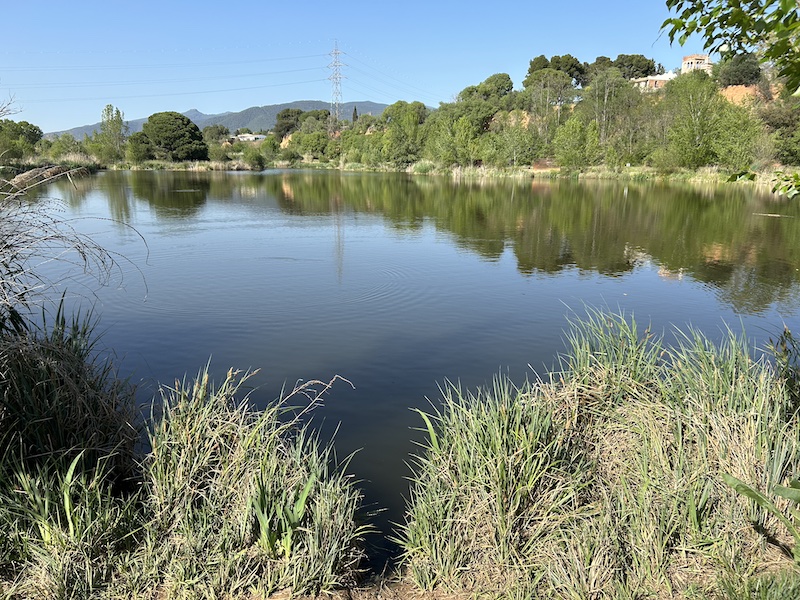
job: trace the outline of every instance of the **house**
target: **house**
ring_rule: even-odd
[[[709,55],[705,54],[694,54],[692,55],[684,56],[682,61],[681,70],[681,74],[699,70],[704,71],[711,76],[713,63],[710,60]]]
[[[247,142],[251,142],[260,141],[266,139],[266,135],[258,134],[241,134],[234,136],[233,140],[236,141]]]
[[[671,71],[666,73],[639,78],[630,79],[634,86],[643,91],[654,91],[663,88],[666,84],[668,82],[677,77],[676,73]]]

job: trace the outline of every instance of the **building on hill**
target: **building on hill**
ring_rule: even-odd
[[[705,71],[707,74],[711,75],[713,65],[708,54],[694,54],[692,55],[684,56],[682,61],[681,70],[681,74],[699,70]]]
[[[635,78],[630,80],[634,85],[642,91],[654,91],[663,88],[666,84],[668,82],[677,77],[676,73],[670,71],[670,72],[639,78]]]

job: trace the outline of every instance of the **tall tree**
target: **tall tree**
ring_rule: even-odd
[[[276,117],[276,123],[273,130],[274,135],[280,140],[299,128],[300,117],[304,112],[300,109],[288,108],[279,112]]]
[[[545,144],[549,144],[556,129],[563,121],[563,107],[573,102],[575,98],[575,89],[572,79],[567,73],[550,68],[535,71],[530,77],[526,78],[526,85],[522,95],[524,99],[523,107],[530,112],[534,125]]]
[[[649,59],[640,54],[620,54],[613,62],[613,66],[617,68],[625,79],[629,79],[645,77],[655,74],[657,71],[656,63],[653,59]]]
[[[143,125],[142,130],[152,145],[156,158],[164,159],[172,161],[197,160],[208,160],[208,147],[203,140],[201,131],[188,117],[176,112],[169,111],[152,114]]]

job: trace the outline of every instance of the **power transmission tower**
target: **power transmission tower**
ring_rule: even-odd
[[[327,66],[333,71],[328,79],[332,82],[331,119],[330,126],[332,130],[337,128],[341,118],[341,104],[342,100],[341,81],[343,77],[341,70],[344,65],[340,60],[341,51],[338,48],[338,41],[334,39],[334,48],[330,55],[334,60]]]

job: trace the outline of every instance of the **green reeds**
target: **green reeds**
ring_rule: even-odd
[[[39,331],[4,331],[0,336],[0,533],[0,597],[35,598],[225,597],[242,597],[288,589],[292,594],[317,593],[355,584],[363,554],[363,536],[370,530],[356,520],[362,497],[353,480],[345,474],[348,461],[337,462],[330,444],[322,444],[309,428],[307,416],[331,385],[318,382],[306,383],[257,412],[243,387],[247,378],[232,372],[216,387],[204,369],[194,381],[183,381],[163,390],[158,412],[146,427],[150,453],[137,456],[133,389],[118,380],[92,347],[92,322],[78,319],[70,323],[59,313],[53,326]]]
[[[296,593],[317,593],[354,583],[363,554],[362,541],[367,529],[355,520],[362,496],[344,470],[346,463],[335,466],[330,446],[322,446],[301,419],[315,405],[328,386],[315,382],[320,388],[307,384],[259,412],[253,410],[242,387],[247,378],[231,371],[219,386],[213,386],[205,370],[193,382],[179,382],[163,392],[163,417],[157,420],[150,434],[151,454],[145,459],[143,500],[149,516],[146,547],[158,547],[158,554],[143,556],[142,561],[153,561],[147,569],[160,574],[158,586],[170,597],[182,597],[190,581],[194,595],[244,594],[256,588],[265,595],[284,588]],[[286,402],[297,402],[302,395],[309,403],[300,414],[289,414]]]
[[[655,597],[690,594],[713,598],[726,593],[731,581],[748,582],[761,573],[792,569],[792,539],[775,513],[732,492],[722,479],[727,472],[755,489],[772,492],[796,478],[800,467],[800,439],[791,369],[757,358],[744,338],[731,334],[717,346],[695,331],[682,335],[671,348],[648,330],[640,333],[634,320],[624,315],[594,313],[573,324],[562,372],[545,382],[515,388],[501,377],[491,389],[465,393],[454,385],[443,389],[443,409],[424,416],[428,438],[415,462],[407,517],[399,536],[407,575],[422,588],[436,587],[530,597],[581,598]],[[786,510],[788,502],[778,497],[777,510]]]

